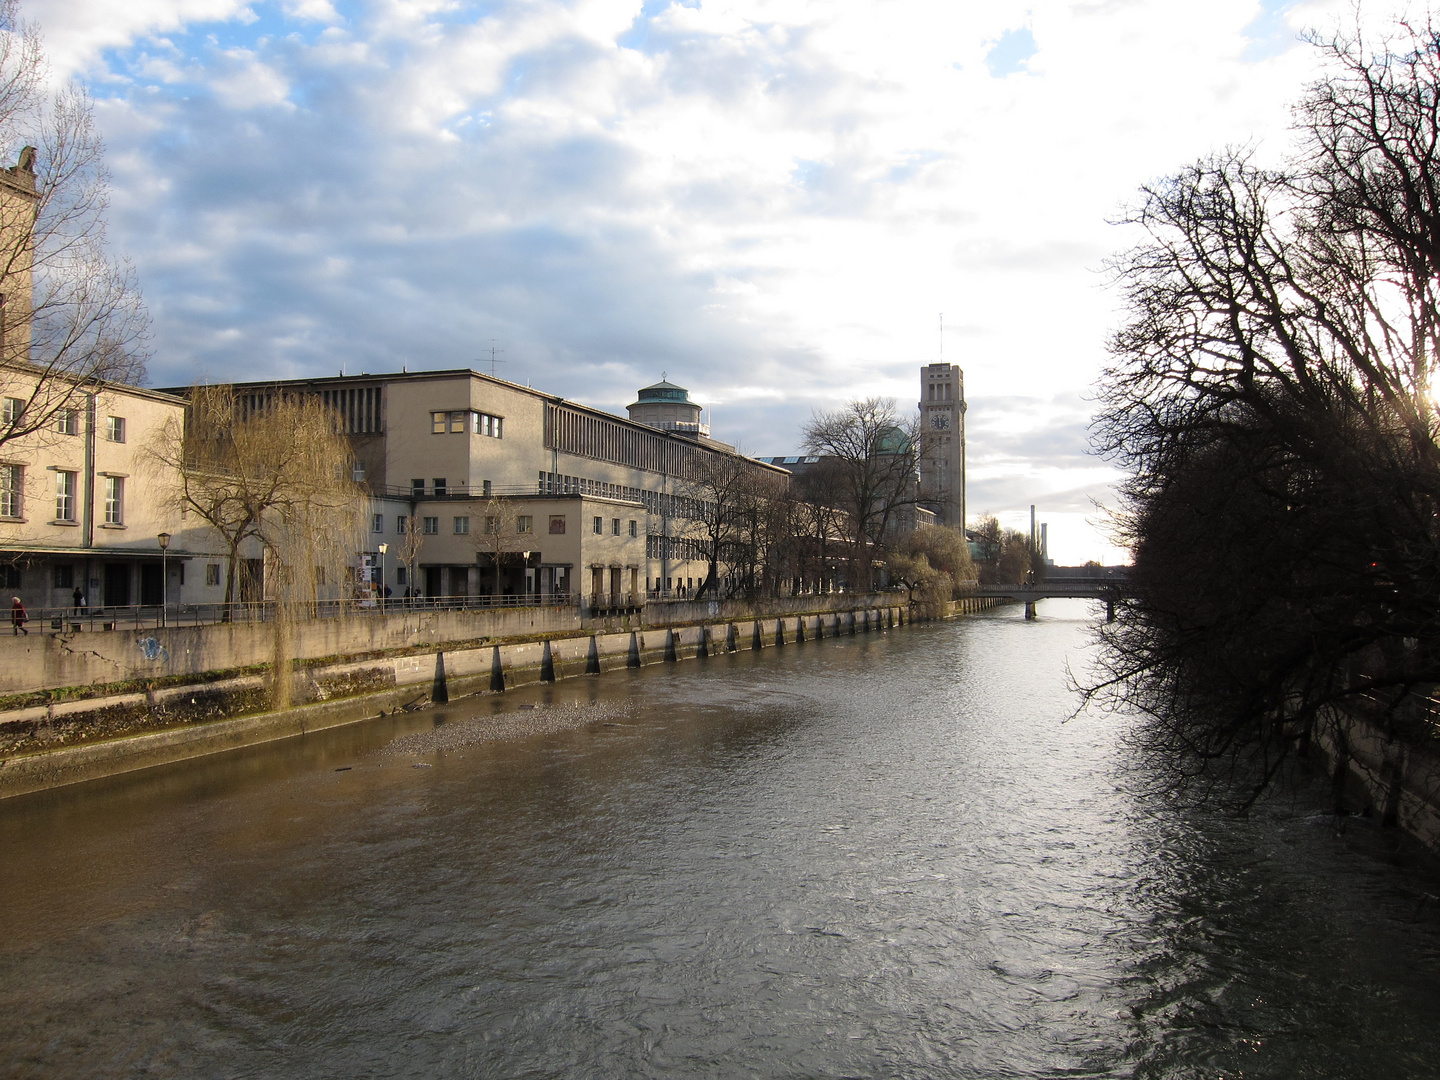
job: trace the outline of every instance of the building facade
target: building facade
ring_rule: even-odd
[[[965,500],[965,404],[963,374],[958,366],[945,363],[935,363],[921,367],[921,399],[918,406],[920,411],[921,441],[919,460],[921,505],[935,514],[939,523],[958,529],[964,527],[966,511]]]
[[[0,588],[33,610],[84,608],[87,613],[133,607],[219,601],[222,597],[223,563],[207,530],[181,515],[171,500],[170,479],[152,469],[146,450],[167,424],[182,424],[187,402],[173,395],[117,384],[80,385],[71,395],[75,406],[54,410],[46,427],[0,442]],[[27,382],[47,377],[11,365],[0,401],[0,432],[24,426]]]
[[[626,419],[471,369],[235,384],[242,408],[263,409],[269,394],[314,394],[334,409],[354,452],[354,474],[370,491],[369,539],[360,559],[372,584],[393,596],[457,597],[579,594],[607,606],[638,602],[646,595],[692,595],[709,569],[692,541],[688,509],[695,496],[693,481],[708,455],[738,456],[731,446],[711,440],[684,388],[664,381],[642,390],[630,413],[653,423]],[[784,470],[744,458],[750,467],[784,477]]]

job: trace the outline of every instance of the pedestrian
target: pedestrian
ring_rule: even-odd
[[[77,585],[72,592],[72,599],[77,617],[85,615],[85,599],[82,589]]]
[[[14,637],[22,634],[29,635],[25,625],[28,620],[27,612],[20,598],[16,595],[12,600],[11,617]]]

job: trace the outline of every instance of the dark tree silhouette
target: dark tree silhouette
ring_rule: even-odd
[[[1311,41],[1328,55],[1331,70],[1296,106],[1300,144],[1285,169],[1260,169],[1246,150],[1220,152],[1145,190],[1129,219],[1149,237],[1113,264],[1130,315],[1113,340],[1095,444],[1128,470],[1123,536],[1135,552],[1129,597],[1100,636],[1108,673],[1087,695],[1147,714],[1147,739],[1186,777],[1215,777],[1218,768],[1244,770],[1247,802],[1264,789],[1290,754],[1319,737],[1344,750],[1334,706],[1364,711],[1401,738],[1429,738],[1422,701],[1440,678],[1440,452],[1432,393],[1440,316],[1435,293],[1440,257],[1440,38],[1434,25],[1400,25],[1394,38],[1374,47],[1359,36]]]

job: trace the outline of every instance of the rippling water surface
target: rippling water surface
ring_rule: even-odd
[[[207,761],[0,804],[0,1074],[21,1077],[1412,1077],[1440,1075],[1440,884],[1427,861],[1389,853],[1393,838],[1352,825],[1342,838],[1305,794],[1244,820],[1198,815],[1140,799],[1112,718],[1071,720],[1065,664],[1083,665],[1088,613],[1081,602],[1046,601],[1036,623],[1009,609],[986,617],[772,649],[532,688]],[[537,721],[563,708],[582,726],[501,743],[462,738],[469,716],[529,712]]]

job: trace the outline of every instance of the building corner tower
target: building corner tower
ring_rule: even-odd
[[[958,366],[947,363],[934,363],[921,367],[921,399],[919,403],[921,430],[920,461],[920,504],[935,513],[942,524],[962,530],[965,523],[965,411],[963,373]]]

